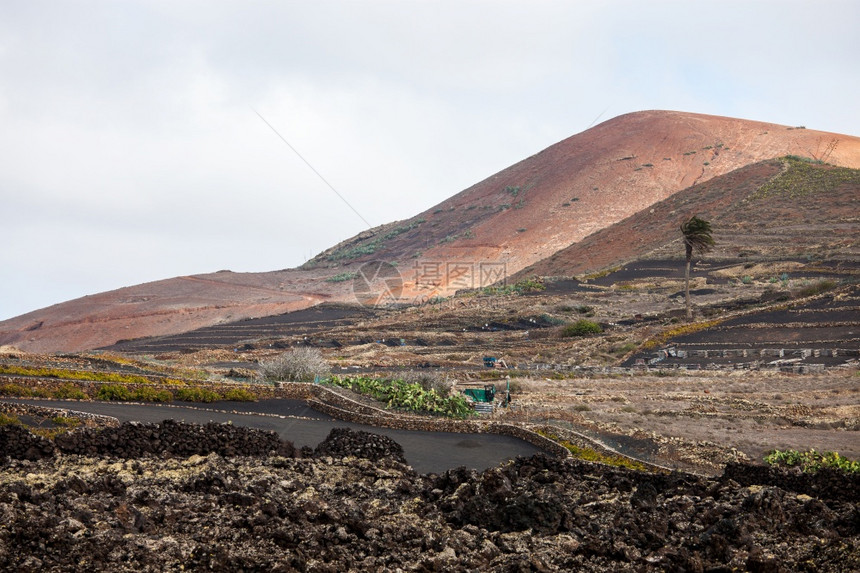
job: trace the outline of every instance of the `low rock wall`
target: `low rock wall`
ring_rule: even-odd
[[[55,417],[60,416],[74,418],[96,422],[99,426],[112,427],[120,426],[119,420],[114,417],[77,411],[73,409],[57,408],[50,408],[27,404],[21,404],[5,402],[0,401],[0,412],[14,416],[29,415],[40,417]]]
[[[0,466],[2,466],[4,458],[15,459],[37,460],[52,457],[55,452],[55,446],[50,440],[33,434],[21,426],[12,424],[0,426]]]
[[[730,479],[744,486],[772,486],[823,499],[834,499],[856,503],[860,502],[860,474],[853,474],[826,469],[813,473],[804,473],[798,469],[784,469],[768,466],[729,463],[725,468],[723,476],[724,481]]]
[[[396,414],[368,414],[344,409],[318,399],[309,400],[309,405],[315,409],[338,419],[353,423],[401,430],[460,433],[487,433],[514,437],[532,444],[557,457],[567,457],[571,454],[567,449],[555,442],[525,428],[509,424],[486,422],[440,419],[400,416]]]
[[[57,436],[52,442],[31,433],[24,428],[14,425],[0,426],[0,451],[9,458],[34,460],[51,457],[56,453],[96,456],[110,456],[122,458],[136,458],[147,455],[178,457],[216,453],[224,457],[243,456],[263,456],[273,454],[288,457],[295,457],[299,454],[291,442],[283,440],[274,432],[225,424],[210,423],[205,425],[188,424],[166,420],[158,424],[127,422],[116,427],[95,429],[85,428]]]
[[[534,432],[519,426],[488,421],[440,419],[402,415],[374,408],[348,398],[325,386],[308,383],[283,383],[277,386],[260,384],[235,385],[248,389],[260,398],[281,398],[307,401],[311,407],[340,420],[359,424],[405,430],[462,433],[489,433],[514,437],[528,442],[557,457],[568,457],[571,453],[559,444]],[[32,389],[37,388],[50,392],[70,382],[58,379],[2,377],[5,381],[19,384]],[[74,412],[70,410],[56,410],[32,406],[34,414],[40,408],[51,415],[73,415],[77,417],[88,417],[101,421],[101,425],[118,426],[119,422],[114,418]],[[71,381],[87,393],[94,395],[105,382],[87,381]],[[194,385],[216,391],[224,389],[226,384],[211,383]],[[160,389],[177,389],[177,386],[153,384],[144,386]]]

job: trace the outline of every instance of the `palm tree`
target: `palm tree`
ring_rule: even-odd
[[[711,224],[695,215],[681,225],[680,229],[682,234],[686,252],[685,289],[686,314],[687,320],[692,320],[692,313],[689,283],[690,285],[690,273],[692,256],[694,250],[700,255],[709,251],[714,244],[714,241],[711,235]]]

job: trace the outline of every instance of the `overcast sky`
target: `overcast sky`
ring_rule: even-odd
[[[860,1],[760,1],[431,1],[76,1],[0,0],[0,320],[88,294],[175,276],[218,271],[270,271],[297,266],[315,254],[368,226],[410,217],[519,160],[605,119],[643,109],[668,109],[744,118],[860,136]],[[256,114],[262,115],[362,216],[356,215]]]

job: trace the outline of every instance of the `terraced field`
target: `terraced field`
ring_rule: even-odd
[[[262,340],[273,340],[319,332],[375,316],[373,311],[357,306],[324,303],[318,306],[290,313],[222,324],[195,330],[182,334],[125,341],[104,348],[101,350],[132,353],[156,353],[213,348],[232,348],[251,342]]]
[[[658,363],[662,366],[690,366],[731,365],[756,368],[766,366],[833,366],[857,361],[860,356],[860,288],[852,286],[821,295],[811,300],[758,312],[752,312],[720,322],[716,325],[706,329],[673,337],[667,340],[665,346],[671,348]],[[643,360],[654,360],[654,354],[640,353],[624,362],[628,366]]]

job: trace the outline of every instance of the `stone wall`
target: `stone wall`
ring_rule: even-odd
[[[14,424],[0,426],[0,466],[5,458],[14,459],[37,460],[52,457],[56,451],[53,442],[40,436],[34,435],[25,428]]]
[[[97,456],[111,456],[123,458],[136,458],[147,455],[178,457],[216,453],[224,457],[277,455],[294,458],[299,454],[291,442],[283,440],[274,432],[225,424],[210,423],[205,425],[188,424],[167,420],[158,424],[127,422],[115,427],[94,429],[84,428],[57,436],[52,443],[17,425],[0,426],[0,444],[3,455],[13,459],[40,459],[50,457],[57,453]]]
[[[763,466],[733,463],[729,463],[725,468],[722,480],[730,479],[744,486],[772,486],[823,499],[833,499],[855,503],[860,502],[860,474],[853,474],[827,469],[820,470],[814,473],[805,473],[797,469],[785,469],[769,466]]]
[[[377,410],[372,413],[359,412],[339,407],[326,401],[331,395],[317,398],[308,401],[311,407],[337,419],[353,423],[402,430],[459,433],[485,433],[510,436],[526,441],[557,457],[567,457],[571,454],[567,449],[555,442],[525,428],[513,425],[486,421],[462,420],[408,416]]]
[[[49,408],[33,405],[12,403],[0,401],[0,412],[10,415],[19,416],[23,416],[30,415],[38,417],[55,417],[60,416],[92,421],[101,426],[110,427],[115,427],[120,425],[119,420],[114,417],[75,411],[74,409],[56,408]]]
[[[559,444],[523,427],[489,421],[444,419],[407,415],[374,408],[351,399],[326,386],[308,383],[283,383],[277,386],[265,384],[235,384],[252,392],[260,398],[281,398],[307,401],[311,407],[340,420],[372,426],[406,430],[461,433],[487,433],[510,436],[526,441],[557,457],[569,457],[569,451]],[[32,388],[38,388],[49,392],[57,389],[70,381],[44,378],[2,377],[6,381]],[[71,381],[88,394],[94,395],[105,382],[87,381]],[[194,384],[213,391],[221,391],[233,385],[218,383]],[[159,389],[176,390],[177,386],[153,384],[144,386]],[[119,425],[115,418],[103,421],[103,425]],[[68,414],[48,413],[53,416]],[[43,408],[46,413],[52,409]],[[62,410],[68,412],[72,415],[72,410]],[[137,386],[128,385],[131,389]]]

